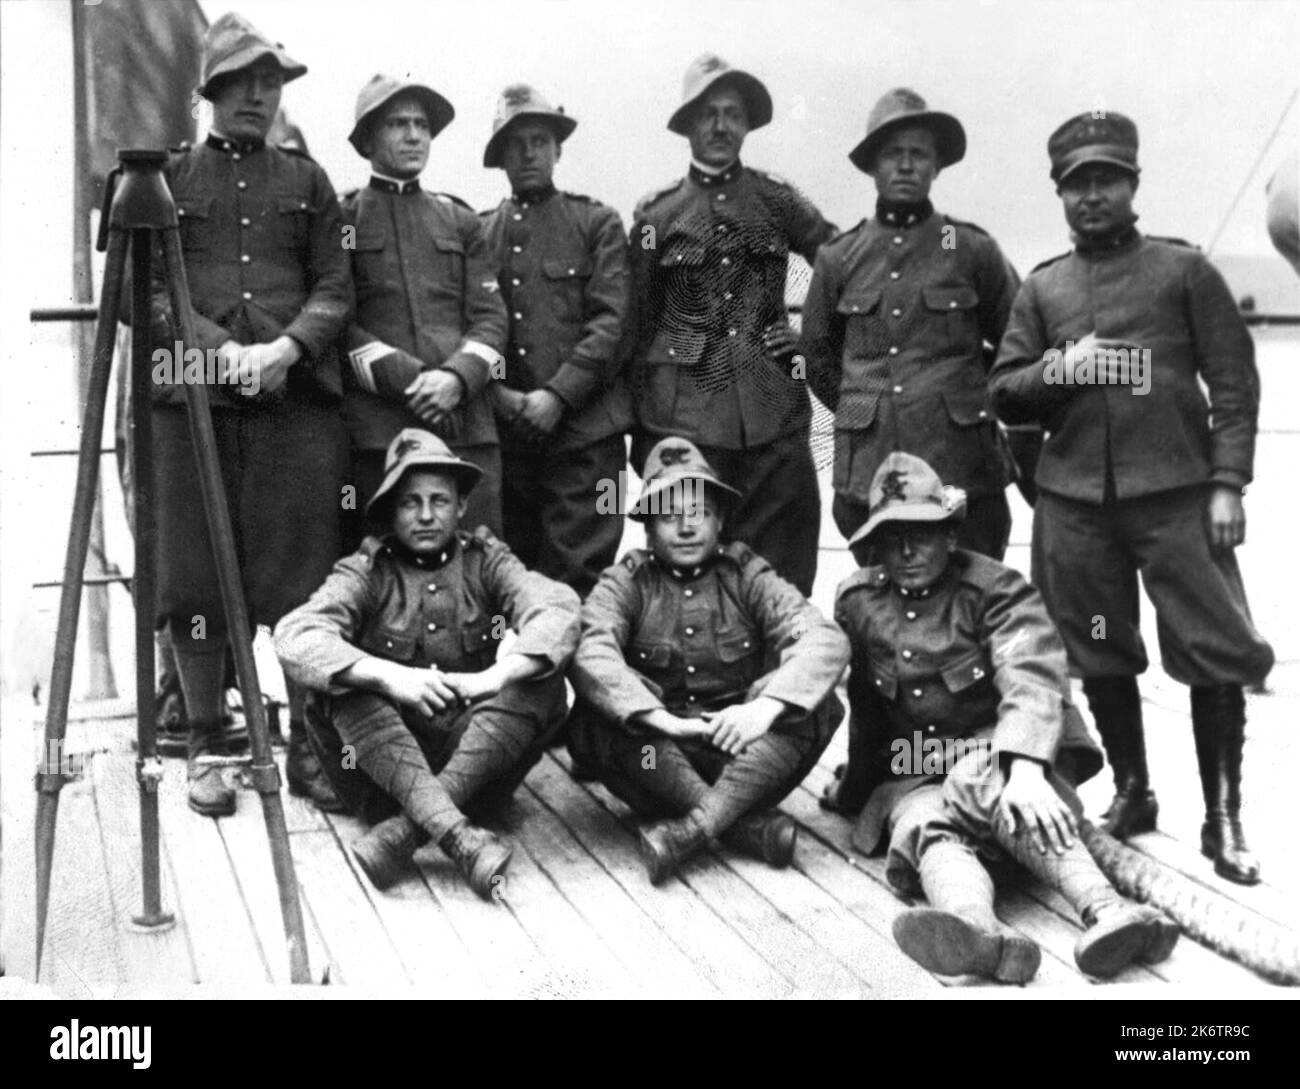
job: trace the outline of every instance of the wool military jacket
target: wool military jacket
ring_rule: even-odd
[[[1038,488],[1065,497],[1099,504],[1106,495],[1106,471],[1113,473],[1115,496],[1123,499],[1211,481],[1241,488],[1252,479],[1259,396],[1253,341],[1221,276],[1201,253],[1186,244],[1143,236],[1134,231],[1113,246],[1098,250],[1080,248],[1035,268],[1018,294],[990,381],[997,413],[1008,423],[1039,422],[1047,433],[1035,476]],[[1094,330],[1099,338],[1116,339],[1150,354],[1149,389],[1143,394],[1137,385],[1081,385],[1060,383],[1059,353]]]
[[[628,431],[632,419],[626,387],[620,380],[616,350],[623,334],[628,308],[629,278],[626,235],[617,212],[591,199],[553,190],[534,198],[509,197],[494,210],[482,214],[488,246],[497,261],[498,281],[510,318],[504,381],[507,387],[526,392],[545,387],[564,401],[565,413],[553,439],[556,449],[573,448]]]
[[[197,342],[184,348],[214,349],[229,340],[242,344],[267,343],[287,334],[300,344],[304,355],[289,372],[288,387],[337,398],[342,390],[337,340],[351,317],[352,298],[348,259],[341,247],[341,223],[335,193],[323,169],[303,154],[247,142],[236,142],[213,135],[201,144],[172,154],[164,171],[175,202]],[[180,329],[172,314],[160,254],[154,262],[153,335],[155,345],[172,350]],[[241,395],[237,384],[209,385],[213,408],[246,406],[256,399]],[[155,402],[185,404],[182,385],[157,381],[154,393]]]
[[[762,694],[809,713],[831,694],[848,660],[848,644],[842,632],[745,545],[735,543],[720,547],[714,562],[688,572],[676,571],[645,550],[635,550],[605,572],[582,606],[580,642],[569,675],[579,696],[614,723],[624,727],[637,714],[662,708],[689,717]]]
[[[876,844],[892,805],[902,796],[937,776],[910,773],[920,764],[908,761],[900,775],[894,763],[899,741],[912,748],[931,739],[986,740],[993,754],[1027,757],[1052,767],[1068,749],[1077,782],[1098,772],[1102,758],[1070,700],[1065,648],[1039,594],[1016,570],[980,554],[957,549],[941,578],[924,592],[908,592],[892,583],[883,567],[864,567],[840,584],[836,592],[835,619],[848,635],[852,650],[848,690],[855,729],[863,732],[852,744],[870,764],[866,777],[873,787],[862,818],[872,831],[854,835],[868,853]]]
[[[579,600],[573,589],[526,569],[503,542],[458,532],[452,545],[439,556],[428,560],[407,552],[391,537],[366,539],[357,552],[338,561],[328,578],[307,602],[283,618],[275,629],[276,650],[289,678],[309,688],[337,693],[336,675],[365,657],[383,658],[414,667],[435,666],[444,671],[482,671],[494,662],[507,624],[517,635],[510,652],[546,660],[545,677],[565,668],[577,641]]]
[[[384,449],[398,431],[407,427],[432,428],[408,408],[403,390],[424,370],[442,368],[458,375],[465,387],[462,401],[448,422],[433,429],[445,440],[461,445],[494,445],[498,435],[485,387],[500,369],[506,341],[507,314],[499,293],[495,265],[476,213],[457,198],[425,191],[414,181],[399,184],[376,178],[366,187],[343,196],[342,209],[345,223],[355,231],[350,252],[357,299],[356,319],[347,336],[351,366],[344,377],[343,415],[354,449]]]
[[[675,435],[700,443],[736,450],[766,444],[782,436],[806,431],[812,417],[805,378],[792,365],[771,360],[763,345],[763,329],[786,318],[785,291],[789,253],[797,252],[811,263],[818,247],[836,232],[809,201],[785,181],[737,163],[718,177],[692,168],[687,178],[640,201],[629,241],[633,273],[634,315],[631,383],[639,424],[652,435]]]
[[[998,493],[1008,481],[987,386],[987,368],[1003,333],[1019,281],[994,240],[977,227],[929,211],[928,207],[911,212],[887,211],[828,242],[819,251],[803,311],[801,343],[813,392],[835,412],[835,456],[832,484],[837,492],[865,505],[873,474],[890,452],[902,450],[922,458],[946,481],[977,495]]]

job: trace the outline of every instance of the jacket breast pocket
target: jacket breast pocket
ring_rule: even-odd
[[[278,246],[291,248],[296,252],[305,253],[309,245],[313,210],[310,203],[302,197],[293,195],[280,195],[274,199],[276,240]]]
[[[869,683],[871,688],[882,697],[889,701],[893,701],[897,694],[898,681],[896,669],[892,659],[872,652],[868,657]]]
[[[364,632],[359,643],[361,649],[374,656],[397,662],[406,663],[413,661],[416,656],[417,638],[402,632],[381,628],[376,628]]]
[[[666,644],[643,642],[633,642],[627,647],[626,658],[628,665],[639,672],[653,677],[662,674],[670,666],[672,658],[672,647]]]
[[[186,255],[205,253],[211,248],[215,229],[211,221],[213,197],[195,195],[174,197],[180,231],[183,251]]]
[[[980,336],[976,311],[979,301],[978,293],[968,285],[939,285],[921,289],[924,307],[935,330],[936,339],[955,353],[976,350],[980,347]]]
[[[442,270],[457,277],[463,277],[465,258],[465,251],[463,243],[457,238],[436,237],[432,239],[437,266]]]
[[[461,635],[461,646],[467,656],[482,656],[494,658],[497,648],[497,642],[493,637],[492,626],[488,619],[466,623],[462,626]]]
[[[989,658],[982,649],[976,648],[945,667],[940,672],[946,688],[954,694],[962,693],[973,694],[976,686],[992,684],[992,670]]]
[[[969,389],[967,390],[945,390],[942,395],[949,419],[958,427],[967,427],[990,426],[994,423],[994,417],[987,391],[983,389]]]
[[[585,309],[585,301],[588,285],[594,270],[594,263],[588,256],[579,258],[559,259],[549,259],[542,262],[542,275],[546,282],[553,312],[562,321],[577,323],[582,321]]]
[[[882,294],[880,290],[857,289],[849,288],[840,298],[836,307],[837,312],[844,324],[844,356],[846,360],[878,358],[887,352],[887,330],[880,314]]]

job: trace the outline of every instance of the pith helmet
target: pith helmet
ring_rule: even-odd
[[[385,460],[385,474],[382,482],[367,505],[366,514],[372,517],[378,517],[387,506],[386,500],[410,468],[422,467],[450,474],[456,479],[462,499],[468,493],[483,475],[483,470],[478,466],[455,455],[442,439],[422,429],[408,428],[399,432],[389,445]]]
[[[427,112],[432,137],[436,137],[454,118],[455,112],[450,102],[444,97],[425,85],[378,73],[371,78],[359,93],[356,105],[354,126],[347,139],[362,157],[367,157],[364,145],[370,125],[377,119],[379,111],[395,97],[406,94],[419,100]]]
[[[772,100],[764,84],[750,73],[734,68],[726,61],[715,54],[704,54],[694,60],[687,70],[683,83],[682,103],[669,119],[668,130],[683,136],[689,135],[691,116],[697,102],[719,81],[726,80],[736,86],[746,103],[750,131],[771,122],[773,112]]]
[[[888,92],[877,101],[869,116],[866,135],[848,155],[857,168],[870,174],[878,149],[890,130],[903,125],[923,125],[934,133],[940,169],[962,160],[966,149],[966,137],[963,127],[955,117],[947,113],[931,110],[920,95],[908,88],[898,88]]]
[[[577,120],[565,114],[562,106],[554,107],[532,86],[525,84],[515,84],[506,88],[499,99],[493,122],[493,131],[485,150],[483,162],[485,167],[501,167],[503,147],[510,128],[518,119],[533,118],[545,121],[554,129],[557,142],[561,144],[576,128]]]
[[[1052,133],[1048,141],[1048,152],[1051,163],[1051,178],[1058,184],[1079,167],[1092,162],[1108,163],[1122,168],[1135,176],[1140,172],[1137,164],[1138,136],[1136,125],[1127,117],[1119,113],[1098,111],[1078,115],[1065,122]]]
[[[684,481],[697,481],[714,489],[716,494],[728,504],[740,497],[740,493],[720,479],[695,445],[687,440],[679,438],[665,438],[655,445],[647,457],[642,475],[643,487],[639,497],[628,512],[628,517],[643,522],[658,504],[654,498],[673,489],[680,489]]]
[[[960,488],[944,485],[932,468],[923,459],[901,452],[890,454],[876,471],[868,491],[869,513],[868,521],[853,534],[848,543],[850,548],[868,540],[878,528],[889,522],[922,522],[937,523],[963,520],[966,512],[966,492]]]
[[[270,57],[280,69],[286,83],[305,75],[308,67],[289,57],[281,45],[269,39],[242,16],[230,11],[217,19],[208,29],[204,38],[202,52],[201,81],[198,91],[203,97],[211,98],[214,82],[250,66],[265,57]]]

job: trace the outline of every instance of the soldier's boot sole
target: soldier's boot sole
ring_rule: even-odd
[[[1079,938],[1074,948],[1074,958],[1079,969],[1088,975],[1103,979],[1111,978],[1128,966],[1148,955],[1154,938],[1158,944],[1165,939],[1163,935],[1156,939],[1153,933],[1153,923],[1148,910],[1133,904],[1105,916]]]
[[[895,918],[892,929],[895,940],[904,953],[927,970],[946,976],[972,975],[1007,983],[1024,984],[1035,976],[1041,961],[1041,950],[1032,940],[1016,934],[987,931],[952,913],[929,908],[916,908]]]
[[[378,823],[350,845],[351,852],[358,865],[377,890],[384,891],[391,887],[412,870],[412,859],[420,840],[419,829],[403,813]]]

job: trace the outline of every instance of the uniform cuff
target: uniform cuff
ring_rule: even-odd
[[[596,374],[570,362],[564,362],[554,376],[545,384],[545,388],[556,394],[569,408],[575,410],[582,407],[590,398],[600,380]]]

